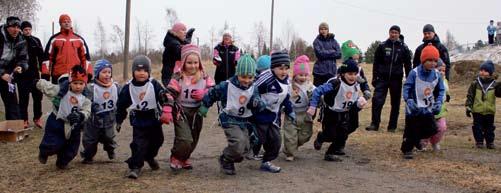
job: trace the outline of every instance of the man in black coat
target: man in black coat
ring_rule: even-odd
[[[407,46],[403,41],[403,37],[399,26],[393,25],[389,31],[389,38],[378,46],[375,52],[373,68],[373,77],[372,84],[374,87],[374,96],[372,99],[372,120],[370,125],[365,130],[374,131],[378,130],[381,119],[381,112],[385,102],[388,91],[390,91],[391,103],[391,110],[389,123],[387,129],[388,131],[393,132],[396,130],[401,99],[402,87],[402,81],[404,74],[404,69],[406,77],[408,75],[411,69],[411,53]]]
[[[162,82],[165,87],[168,85],[172,76],[173,72],[176,62],[181,60],[181,49],[183,45],[190,44],[193,33],[196,30],[192,27],[188,32],[186,27],[183,23],[177,22],[179,23],[175,23],[165,36],[163,44],[165,49],[164,50],[162,58],[163,67],[162,68]]]
[[[216,67],[214,79],[215,79],[216,85],[223,81],[225,81],[235,75],[235,73],[237,62],[240,57],[240,52],[239,48],[235,46],[230,33],[227,30],[223,35],[223,39],[221,43],[217,45],[214,49],[214,53],[213,62]]]
[[[431,43],[434,46],[439,50],[440,57],[446,66],[446,79],[449,80],[449,74],[451,65],[450,62],[449,54],[447,48],[441,43],[439,38],[436,34],[434,28],[431,24],[426,24],[423,28],[423,44],[422,44],[416,48],[414,55],[413,64],[413,68],[417,67],[421,63],[420,61],[420,57],[422,49],[426,46]]]

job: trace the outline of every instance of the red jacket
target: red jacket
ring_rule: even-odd
[[[73,30],[67,30],[61,29],[61,32],[54,35],[50,38],[45,49],[45,53],[47,60],[43,62],[41,70],[42,74],[49,74],[53,76],[57,77],[70,72],[72,67],[75,65],[81,65],[86,69],[88,74],[92,74],[92,67],[90,63],[90,57],[87,44],[83,38],[79,35],[73,32]]]

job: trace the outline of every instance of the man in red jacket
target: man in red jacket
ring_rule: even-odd
[[[89,75],[89,81],[92,74],[92,67],[90,63],[90,57],[87,44],[81,36],[73,32],[71,18],[66,14],[62,14],[59,18],[59,23],[61,27],[60,32],[52,36],[49,40],[45,49],[45,54],[48,60],[44,61],[41,68],[42,78],[47,79],[52,78],[52,82],[56,84],[59,77],[64,74],[69,73],[72,67],[76,65],[81,65],[85,69]]]

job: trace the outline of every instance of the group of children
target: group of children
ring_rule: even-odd
[[[131,155],[126,161],[129,168],[127,177],[137,179],[146,160],[152,170],[159,170],[159,164],[155,159],[164,141],[162,124],[174,124],[175,136],[170,158],[170,168],[174,171],[193,168],[190,158],[199,140],[204,118],[213,104],[219,101],[221,110],[218,118],[228,143],[219,157],[221,171],[228,175],[236,174],[235,164],[243,161],[245,157],[261,159],[261,170],[276,173],[281,171],[280,167],[272,163],[280,154],[283,133],[284,144],[283,152],[287,161],[294,161],[299,147],[309,141],[313,133],[313,121],[320,105],[322,128],[314,141],[314,148],[319,151],[323,143],[331,143],[324,156],[325,161],[342,161],[348,136],[358,128],[359,111],[365,107],[371,96],[367,81],[359,64],[360,52],[353,42],[347,41],[343,46],[344,63],[339,67],[338,75],[315,89],[310,78],[309,58],[303,55],[295,58],[291,79],[289,73],[291,61],[287,52],[277,51],[268,56],[262,56],[256,61],[249,55],[242,56],[237,63],[235,76],[216,85],[211,77],[205,72],[199,48],[189,44],[182,47],[181,60],[174,69],[174,76],[165,88],[151,76],[151,60],[145,56],[135,56],[132,66],[133,78],[122,87],[112,80],[112,64],[105,60],[98,60],[94,67],[95,78],[88,84],[86,71],[79,65],[75,66],[68,75],[60,77],[56,86],[45,80],[39,80],[36,87],[52,99],[53,111],[47,119],[44,136],[40,145],[39,161],[44,164],[50,155],[57,155],[56,167],[64,169],[77,154],[80,143],[80,130],[84,130],[82,158],[85,164],[92,164],[98,143],[102,143],[110,159],[114,159],[117,145],[114,138],[127,116],[133,129],[133,137],[130,145]],[[446,129],[445,116],[447,112],[444,104],[448,87],[443,77],[445,68],[440,62],[437,49],[430,45],[423,49],[420,66],[411,71],[404,86],[404,99],[406,103],[406,125],[401,149],[405,158],[412,158],[414,146],[421,150],[430,141],[435,150],[440,149],[438,144]],[[490,61],[481,66],[479,78],[470,86],[467,102],[467,114],[473,113],[474,121],[473,129],[477,147],[483,146],[484,138],[488,148],[494,148],[493,122],[495,109],[494,99],[501,92],[501,88],[492,77],[494,66]],[[259,157],[261,146],[265,153]]]

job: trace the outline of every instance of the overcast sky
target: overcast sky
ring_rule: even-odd
[[[318,33],[318,24],[323,21],[327,22],[339,43],[351,39],[364,50],[375,40],[385,40],[388,35],[388,30],[391,25],[398,24],[406,38],[406,42],[413,51],[421,42],[423,25],[427,23],[433,24],[437,33],[441,38],[445,40],[445,31],[450,30],[458,41],[463,44],[475,42],[480,39],[486,41],[487,37],[486,27],[490,19],[501,22],[501,1],[495,0],[462,1],[454,0],[348,0],[275,0],[275,27],[274,34],[275,38],[283,37],[284,26],[287,21],[292,23],[297,34],[308,42],[312,42]],[[197,28],[195,33],[200,39],[200,44],[210,42],[210,30],[212,26],[219,31],[223,28],[225,21],[235,27],[237,35],[241,37],[240,42],[249,43],[253,42],[252,35],[254,23],[262,21],[269,30],[271,0],[222,0],[200,1],[174,0],[132,0],[131,31],[131,46],[135,46],[135,39],[134,32],[136,21],[147,22],[153,28],[154,36],[151,44],[157,48],[161,48],[168,23],[165,18],[165,8],[172,8],[177,11],[179,19],[190,27]],[[69,14],[78,26],[80,33],[90,45],[91,52],[95,52],[94,35],[98,16],[102,21],[110,34],[112,24],[119,24],[123,29],[125,17],[125,0],[40,0],[42,8],[38,15],[36,34],[45,42],[51,33],[51,22],[56,21],[56,31],[60,30],[57,22],[60,14],[65,13]]]

